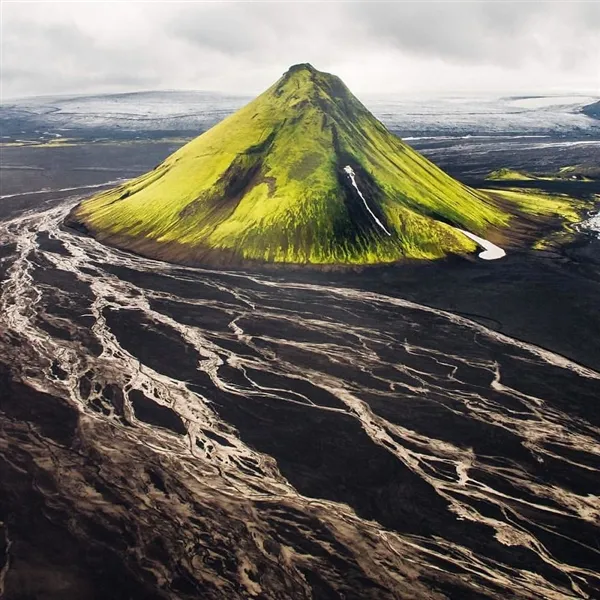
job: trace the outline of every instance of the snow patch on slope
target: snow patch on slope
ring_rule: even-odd
[[[470,232],[459,229],[459,231],[474,241],[480,246],[484,248],[483,252],[479,253],[479,258],[486,260],[494,260],[502,258],[507,254],[503,249],[488,241]]]

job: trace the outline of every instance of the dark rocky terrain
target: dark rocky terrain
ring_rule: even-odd
[[[172,151],[173,144],[139,143],[136,147],[93,143],[61,148],[3,148],[3,168],[0,207],[0,276],[2,280],[0,323],[0,594],[9,600],[125,598],[453,598],[595,598],[600,594],[598,509],[600,454],[598,407],[600,375],[600,240],[583,230],[567,245],[545,252],[518,251],[494,262],[460,259],[347,273],[254,273],[190,269],[147,260],[111,249],[61,226],[65,215],[84,195],[110,181],[145,171]],[[540,160],[558,167],[564,160],[561,147],[511,149],[485,163],[476,142],[461,171],[455,144],[431,153],[439,165],[476,184],[478,172],[508,163],[515,169]],[[595,184],[556,182],[573,194],[599,193]],[[573,145],[569,164],[581,162]]]

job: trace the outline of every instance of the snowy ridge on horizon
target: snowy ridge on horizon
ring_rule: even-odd
[[[171,131],[183,134],[194,134],[210,127],[248,102],[251,97],[209,92],[183,91],[147,91],[119,94],[103,94],[88,96],[42,97],[5,102],[0,111],[4,140],[12,139],[25,134],[35,139],[59,135],[67,137],[97,129],[136,133]],[[489,97],[407,97],[383,95],[367,95],[362,101],[387,127],[402,134],[405,139],[444,138],[491,136],[537,137],[554,135],[600,139],[600,122],[579,112],[581,108],[596,99],[591,96]]]

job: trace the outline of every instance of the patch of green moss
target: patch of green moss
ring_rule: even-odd
[[[580,220],[582,210],[587,207],[587,203],[578,201],[571,197],[563,194],[551,194],[531,189],[512,189],[496,190],[489,190],[489,193],[513,204],[523,213],[544,216],[556,216],[561,218],[568,223],[573,223]]]

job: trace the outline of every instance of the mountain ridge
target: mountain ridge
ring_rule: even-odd
[[[304,63],[292,66],[281,78],[257,98],[175,152],[151,172],[83,202],[70,214],[69,221],[105,242],[157,258],[193,264],[241,264],[250,261],[322,265],[391,263],[404,258],[440,258],[449,254],[473,252],[476,246],[460,229],[483,235],[507,224],[509,216],[485,194],[457,182],[388,131],[348,89],[341,79]]]

